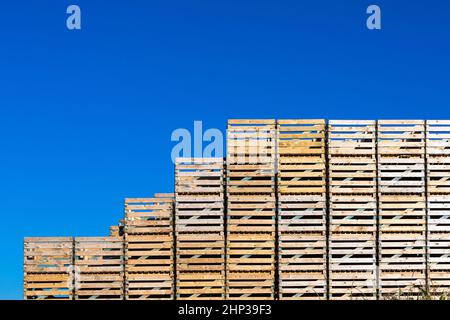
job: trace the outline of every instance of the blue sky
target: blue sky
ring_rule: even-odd
[[[177,128],[193,129],[193,120],[202,120],[204,128],[225,128],[226,118],[284,118],[371,119],[394,118],[448,119],[450,103],[450,2],[446,0],[346,1],[286,1],[246,0],[189,1],[143,0],[139,1],[34,0],[30,1],[1,1],[0,9],[0,210],[2,217],[0,279],[0,299],[20,299],[22,294],[22,242],[24,236],[107,235],[108,227],[122,217],[123,198],[149,196],[156,192],[170,192],[173,187],[173,165],[170,159],[172,131]],[[377,3],[382,9],[382,31],[370,31],[365,27],[366,7]],[[70,31],[65,27],[66,9],[69,4],[78,4],[82,11],[82,31]]]

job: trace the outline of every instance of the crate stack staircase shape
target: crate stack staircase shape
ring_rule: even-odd
[[[106,237],[75,237],[75,270],[74,274],[75,280],[75,300],[124,300],[124,258],[123,237]]]
[[[377,229],[377,209],[376,122],[371,120],[330,120],[328,126],[328,159],[329,189],[329,233],[328,242],[329,264],[329,299],[377,299],[377,256],[376,251]]]
[[[227,198],[227,212],[226,235],[227,260],[226,267],[227,273],[226,298],[230,300],[275,299],[275,272],[276,202],[276,183],[275,179],[276,163],[276,120],[254,120],[228,120],[227,129],[227,156],[226,160]]]
[[[326,191],[325,120],[277,120],[277,146],[278,156],[277,160],[278,228],[278,296],[280,300],[295,299],[326,299],[327,295],[326,262],[326,212],[327,208]]]
[[[177,158],[175,166],[175,195],[176,199],[175,210],[176,252],[176,295],[179,300],[186,299],[190,300],[203,299],[225,299],[225,223],[224,216],[225,212],[224,199],[224,160],[220,158]]]
[[[125,266],[125,300],[144,300],[148,299],[167,300],[173,300],[175,296],[174,271],[174,225],[173,216],[174,194],[159,193],[150,198],[126,198],[124,206]]]
[[[428,120],[426,123],[426,143],[427,177],[427,236],[428,288],[431,295],[437,299],[444,297],[449,298],[450,290],[450,121],[436,120]]]
[[[379,289],[381,298],[404,297],[419,297],[422,293],[426,286],[426,201],[425,178],[425,123],[421,120],[378,120],[378,187],[379,209]]]
[[[44,300],[48,299],[55,300],[72,300],[74,296],[73,257],[73,237],[28,237],[24,239],[24,255],[23,259],[24,267],[24,271],[23,286],[24,290],[23,294],[24,300]]]

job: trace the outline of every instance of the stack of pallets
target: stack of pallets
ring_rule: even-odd
[[[427,167],[427,183],[428,233],[427,244],[428,260],[428,280],[429,292],[434,298],[449,297],[450,291],[450,121],[427,121],[427,138],[426,145]]]
[[[278,120],[277,128],[278,172],[277,190],[278,194],[278,261],[279,299],[325,299],[327,294],[326,281],[326,180],[325,137],[325,120]]]
[[[420,295],[425,288],[426,250],[426,219],[425,178],[425,138],[424,121],[418,120],[379,120],[378,125],[378,169],[379,213],[379,248],[380,296],[385,297],[396,296],[401,297],[414,297]]]
[[[225,250],[224,207],[224,162],[222,158],[179,158],[176,160],[175,181],[176,200],[175,209],[176,250],[176,289],[177,299],[225,299]]]
[[[276,125],[275,120],[229,120],[227,127],[227,247],[227,299],[273,299],[275,294],[275,263],[276,203],[275,185],[276,145]]]
[[[123,237],[75,237],[75,300],[93,299],[112,300],[122,300],[124,297],[124,262]]]
[[[167,300],[174,299],[174,236],[173,229],[173,194],[155,194],[153,198],[125,198],[125,219],[124,223],[125,245],[125,296],[126,300],[149,299],[163,299]]]
[[[340,121],[330,120],[328,134],[329,186],[329,299],[375,299],[377,294],[376,249],[377,226],[376,167],[376,121]]]
[[[47,237],[37,238],[24,238],[24,276],[23,283],[25,300],[40,299],[61,299],[68,300],[73,299],[73,239],[70,237]]]

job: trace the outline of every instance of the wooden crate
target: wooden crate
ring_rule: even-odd
[[[174,275],[170,272],[128,272],[126,275],[126,285],[125,300],[174,300]]]
[[[79,300],[90,299],[103,299],[122,300],[124,297],[124,243],[122,237],[75,237],[75,299]]]
[[[24,239],[24,256],[23,260],[24,266],[24,270],[23,287],[25,300],[46,299],[70,300],[73,299],[73,238],[69,237],[28,237]]]
[[[220,300],[225,299],[225,271],[223,270],[219,271],[209,270],[208,271],[198,272],[189,272],[183,271],[177,272],[176,289],[177,287],[177,300]]]
[[[227,191],[229,195],[250,194],[274,194],[275,190],[276,129],[275,120],[229,120],[227,128]]]
[[[279,234],[286,233],[291,233],[308,234],[312,232],[314,233],[325,234],[326,228],[326,198],[325,194],[307,194],[303,195],[279,195],[278,202],[278,230]]]
[[[208,271],[223,272],[225,269],[225,237],[223,232],[221,233],[188,233],[178,234],[176,238],[176,248],[177,272],[203,272]]]
[[[278,212],[278,269],[279,299],[322,299],[326,297],[326,199],[325,194],[305,194],[303,195],[279,195]]]
[[[247,271],[227,271],[226,288],[226,300],[272,300],[275,298],[274,271],[253,271],[255,272]]]
[[[127,273],[143,272],[141,273],[158,272],[173,274],[174,250],[173,233],[168,233],[166,234],[141,234],[137,235],[129,234],[125,234],[125,242],[126,246],[125,253],[125,268]]]
[[[347,233],[360,234],[364,233],[371,234],[375,234],[377,230],[377,204],[375,195],[330,195],[329,222],[329,228],[330,234]]]
[[[427,190],[428,194],[443,194],[445,195],[450,194],[450,156],[443,155],[443,156],[427,154]]]
[[[175,164],[175,191],[177,195],[182,194],[222,194],[224,189],[224,178],[223,174],[224,166],[224,162],[222,158],[177,158]]]
[[[324,229],[323,231],[299,232],[288,233],[283,231],[279,233],[278,266],[279,300],[291,299],[325,299],[327,291],[326,282],[326,234]]]
[[[379,289],[381,298],[412,298],[421,296],[426,284],[426,251],[425,232],[398,233],[382,232],[379,237]]]
[[[324,120],[278,120],[277,125],[277,147],[278,155],[277,159],[278,165],[278,194],[296,194],[325,193],[325,124]]]
[[[227,232],[231,233],[236,232],[275,232],[276,218],[276,199],[274,195],[265,196],[261,195],[242,195],[240,196],[228,196],[227,203],[227,215],[226,219],[227,223]]]
[[[124,223],[125,257],[125,299],[129,300],[140,299],[157,299],[170,300],[175,298],[174,287],[174,225],[173,210],[174,194],[166,193],[157,193],[151,198],[125,198],[125,219]]]
[[[426,152],[428,156],[432,156],[436,155],[441,156],[450,156],[450,120],[426,120]]]
[[[390,194],[425,194],[425,162],[424,155],[410,156],[404,156],[400,155],[396,156],[392,155],[387,156],[379,155],[378,158],[378,175],[379,193]]]
[[[331,233],[328,244],[329,260],[329,299],[375,299],[377,296],[377,265],[376,242],[376,231],[371,233],[367,232],[363,233]]]
[[[264,233],[229,233],[227,237],[226,252],[227,257],[226,261],[227,265],[227,271],[236,272],[268,271],[273,272],[275,271],[275,234],[268,232]]]
[[[326,169],[325,146],[325,120],[277,120],[277,165],[278,173],[277,180],[278,202],[278,299],[326,299]]]
[[[173,198],[169,195],[150,198],[125,198],[125,220],[125,234],[167,234],[173,232]]]
[[[416,232],[425,233],[426,229],[426,204],[424,195],[385,195],[381,194],[379,197],[379,228],[380,234],[386,232],[390,233],[391,232]]]
[[[328,158],[329,180],[329,226],[330,233],[349,233],[358,234],[365,233],[372,234],[376,232],[377,203],[377,190],[376,141],[376,130],[375,121],[367,120],[330,120],[328,128]]]
[[[329,155],[338,156],[349,156],[356,157],[371,156],[375,154],[374,151],[376,147],[376,122],[372,120],[330,120],[328,123],[328,151]]]
[[[427,171],[427,223],[428,227],[427,246],[428,278],[428,285],[430,294],[433,298],[438,299],[445,297],[448,299],[450,290],[450,259],[449,255],[450,249],[450,142],[450,120],[428,120],[426,123],[427,132],[426,149]]]
[[[329,189],[331,194],[338,194],[342,195],[347,194],[371,194],[375,198],[377,190],[377,168],[375,154],[375,149],[373,149],[373,155],[357,156],[347,156],[329,155]]]
[[[390,155],[416,155],[423,156],[425,149],[425,122],[422,120],[378,120],[378,142],[377,146],[379,155],[389,156]]]
[[[109,236],[114,237],[119,237],[120,235],[120,227],[118,226],[110,226],[109,229]]]

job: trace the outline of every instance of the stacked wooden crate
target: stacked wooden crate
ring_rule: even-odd
[[[122,300],[124,297],[124,263],[123,237],[75,237],[75,300],[91,299],[114,300]]]
[[[160,299],[169,300],[174,299],[174,253],[173,194],[155,194],[153,198],[125,198],[125,219],[124,223],[125,245],[125,299],[129,300],[146,299]]]
[[[438,120],[427,121],[427,135],[426,146],[427,168],[427,206],[428,212],[427,217],[428,233],[427,242],[428,264],[428,285],[430,294],[434,298],[449,298],[450,292],[450,121]]]
[[[425,288],[426,250],[426,217],[425,178],[425,134],[424,121],[418,120],[379,120],[378,125],[378,155],[379,213],[379,265],[380,279],[379,288],[381,297],[405,297],[409,298],[420,296]]]
[[[328,137],[329,187],[329,293],[330,299],[375,299],[377,292],[376,245],[377,230],[376,163],[376,121],[356,121],[348,120],[344,121],[332,120],[329,122]]]
[[[23,260],[24,266],[24,276],[23,280],[24,296],[24,300],[43,299],[55,299],[68,300],[73,299],[73,239],[70,237],[29,237],[24,239],[24,256]]]
[[[327,294],[326,281],[326,172],[325,145],[325,120],[278,120],[277,126],[278,174],[277,184],[278,200],[278,265],[279,299],[325,299]]]
[[[224,201],[224,162],[222,158],[179,158],[176,160],[175,181],[176,200],[175,209],[176,250],[176,287],[177,299],[225,299],[225,256]]]
[[[227,287],[227,299],[273,299],[275,295],[275,252],[276,214],[275,168],[276,162],[276,120],[229,120],[227,127]]]

